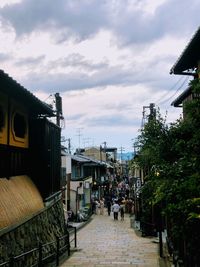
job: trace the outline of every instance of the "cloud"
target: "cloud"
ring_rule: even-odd
[[[133,79],[132,71],[128,70],[124,70],[119,66],[111,67],[103,69],[90,75],[89,73],[82,73],[79,71],[75,72],[75,71],[68,73],[53,73],[55,74],[41,72],[37,73],[32,73],[26,76],[23,80],[23,84],[27,87],[33,90],[39,89],[42,90],[46,90],[49,92],[54,92],[55,88],[59,88],[59,91],[62,92],[74,90],[78,90],[91,88],[102,87],[112,85],[127,85],[133,82],[134,78]]]
[[[166,101],[160,106],[171,112],[170,117],[174,119],[177,109],[172,109],[170,105],[173,96],[177,93],[181,83],[176,75],[169,75],[170,69],[179,56],[199,25],[199,0],[193,0],[192,4],[186,0],[181,1],[167,0],[61,0],[20,0],[4,0],[4,5],[0,5],[0,32],[1,42],[0,59],[2,63],[1,67],[25,87],[43,99],[53,100],[48,96],[59,92],[63,99],[63,114],[65,118],[67,127],[63,131],[68,138],[77,127],[83,127],[85,132],[93,134],[99,143],[105,140],[113,144],[132,139],[141,125],[142,113],[142,107],[154,103]]]
[[[34,57],[30,57],[22,58],[19,59],[14,63],[18,66],[34,66],[40,64],[44,61],[45,57],[45,55],[41,55],[43,56]]]
[[[137,9],[129,9],[123,7],[124,2],[121,1],[121,5],[114,17],[112,17],[113,21],[112,26],[113,31],[117,37],[120,44],[124,46],[133,45],[144,44],[148,45],[149,43],[159,39],[165,37],[166,35],[181,36],[185,33],[190,34],[193,29],[197,28],[199,24],[198,14],[199,6],[199,0],[194,0],[192,5],[187,1],[181,1],[167,0],[162,4],[157,7],[153,13],[147,13],[143,8]],[[192,20],[188,14],[192,15],[193,19]],[[145,0],[140,2],[146,2]],[[118,19],[120,16],[120,20]]]
[[[138,121],[130,118],[130,119],[125,116],[119,114],[111,115],[107,114],[109,115],[95,116],[93,116],[85,121],[85,124],[89,127],[94,127],[94,126],[98,128],[105,127],[112,128],[113,126],[118,127],[132,127],[136,125],[138,125]]]
[[[9,55],[5,53],[1,53],[0,51],[0,61],[3,62],[1,61],[6,61],[10,59],[11,58],[10,55]]]
[[[180,34],[184,32],[190,32],[199,24],[198,15],[199,0],[193,0],[192,4],[188,1],[180,1],[169,0],[157,6],[154,12],[148,13],[144,7],[151,1],[142,0],[138,1],[122,0],[111,0],[107,1],[91,0],[74,1],[66,0],[59,0],[59,3],[53,0],[44,0],[35,2],[35,0],[25,0],[11,5],[7,5],[0,9],[0,15],[2,19],[11,25],[14,29],[18,38],[24,35],[28,35],[35,31],[50,31],[58,43],[72,38],[77,41],[81,41],[93,37],[96,33],[105,28],[114,33],[116,38],[115,41],[122,45],[126,45],[147,44],[159,38],[163,37],[167,34]],[[188,13],[193,15],[192,21]]]
[[[84,113],[76,113],[78,114],[70,115],[66,116],[67,121],[70,123],[76,122],[76,121],[81,119],[85,117],[87,115]]]
[[[71,67],[81,69],[88,71],[93,71],[101,69],[108,67],[108,62],[104,60],[104,62],[95,63],[89,60],[86,60],[84,56],[78,53],[73,53],[71,54],[70,54],[66,57],[62,58],[58,58],[57,60],[52,61],[48,64],[48,68],[51,70],[52,68],[55,69],[55,67],[60,67],[64,68]]]
[[[1,9],[0,14],[3,19],[10,23],[10,24],[15,30],[17,36],[27,35],[35,31],[41,31],[45,30],[53,31],[58,30],[61,36],[60,39],[67,39],[71,36],[81,40],[85,39],[95,34],[102,26],[102,20],[105,27],[108,18],[107,9],[107,5],[102,1],[90,1],[86,0],[80,1],[73,1],[59,0],[59,3],[53,0],[49,0],[37,1],[37,5],[34,0],[27,0],[15,4],[6,6]]]
[[[110,66],[106,63],[101,63],[97,64],[82,60],[79,62],[75,60],[72,61],[65,59],[52,62],[43,71],[35,72],[32,71],[21,79],[21,83],[26,87],[34,91],[37,90],[45,90],[52,94],[55,90],[59,90],[61,92],[99,88],[103,89],[106,86],[133,86],[142,84],[151,88],[155,91],[162,90],[170,87],[173,80],[169,80],[169,74],[166,67],[166,72],[160,72],[160,68],[164,68],[164,64],[159,61],[154,64],[153,71],[151,62],[150,62],[143,66],[139,67],[126,68],[120,65]],[[66,72],[62,71],[56,71],[56,68],[61,65],[63,67],[77,67],[70,71],[66,70]],[[43,56],[36,59],[27,59],[27,64],[32,64],[43,60]],[[19,61],[19,64],[25,64],[26,60]],[[49,72],[49,68],[54,71]]]

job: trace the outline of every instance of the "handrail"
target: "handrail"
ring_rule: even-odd
[[[19,259],[17,258],[20,258],[24,256],[26,256],[34,252],[38,251],[38,248],[35,248],[31,250],[23,253],[14,257],[16,261],[17,260]]]
[[[8,265],[10,261],[5,261],[7,262],[0,263],[0,267],[4,267],[8,266]]]
[[[40,267],[44,266],[44,262],[49,259],[51,258],[55,258],[56,262],[56,266],[59,266],[59,257],[61,253],[61,251],[66,250],[69,258],[70,254],[70,242],[71,244],[74,240],[74,247],[78,246],[77,245],[77,231],[76,227],[70,226],[72,227],[69,227],[74,229],[74,238],[70,240],[70,234],[67,230],[67,234],[61,236],[56,238],[56,240],[43,244],[40,243],[39,246],[23,253],[15,256],[13,256],[6,261],[1,263],[0,262],[0,267],[14,267],[16,262],[24,261],[24,260],[27,256],[31,254],[36,253],[36,259],[34,263],[30,266],[28,267],[36,267],[36,266]],[[53,245],[54,243],[55,245],[55,250],[52,254],[52,250],[50,249],[47,256],[44,256],[43,252],[43,248],[47,246]],[[66,240],[62,246],[61,243],[62,240]]]

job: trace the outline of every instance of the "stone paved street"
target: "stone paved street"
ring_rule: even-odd
[[[60,267],[74,267],[78,266],[89,267],[101,267],[108,266],[127,267],[131,266],[138,267],[155,267],[159,266],[158,245],[152,241],[156,238],[139,237],[130,226],[130,219],[129,215],[125,215],[125,221],[114,221],[112,216],[108,217],[106,213],[105,215],[94,215],[93,220],[77,232],[77,250],[73,252],[69,258]]]

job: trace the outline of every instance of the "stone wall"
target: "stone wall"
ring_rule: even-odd
[[[61,200],[57,200],[57,201],[53,203],[39,212],[33,216],[28,218],[19,224],[13,226],[8,228],[4,228],[4,229],[0,231],[0,263],[7,261],[10,257],[19,255],[32,249],[39,247],[39,244],[44,244],[55,241],[56,237],[60,237],[66,234],[65,222],[63,210],[63,205]],[[28,262],[20,263],[14,266],[30,266],[38,256],[38,251],[28,257]],[[48,254],[52,252],[49,250],[55,251],[56,247],[56,243],[52,243],[51,245],[43,247],[43,256]],[[65,239],[63,239],[62,243],[66,243]]]

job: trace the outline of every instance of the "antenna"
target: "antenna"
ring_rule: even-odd
[[[92,138],[87,137],[89,138],[83,138],[84,148],[87,147],[87,143],[89,148],[89,143],[91,139]]]
[[[78,149],[80,152],[80,137],[82,136],[81,131],[84,129],[82,128],[77,128],[78,135],[77,133],[78,138],[78,142],[79,146]]]

